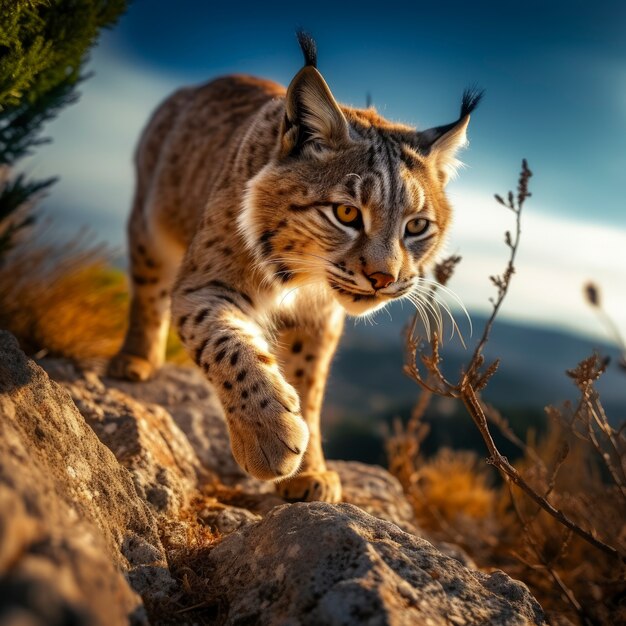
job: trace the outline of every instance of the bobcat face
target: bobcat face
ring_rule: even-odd
[[[451,211],[444,192],[445,185],[458,164],[454,155],[465,142],[469,115],[481,96],[465,92],[459,121],[449,125],[419,132],[409,127],[390,123],[372,109],[360,110],[338,106],[320,73],[311,65],[306,65],[288,86],[285,115],[273,159],[248,183],[244,209],[240,216],[240,228],[268,278],[288,286],[317,285],[330,291],[347,312],[353,315],[367,314],[398,298],[411,297],[419,279],[434,262],[447,234]]]
[[[408,296],[413,291],[416,281],[433,261],[442,244],[449,224],[450,208],[441,190],[441,184],[427,160],[421,157],[397,134],[379,132],[369,139],[355,135],[352,145],[337,151],[319,151],[315,149],[302,154],[273,161],[250,183],[248,192],[247,229],[260,262],[277,281],[286,285],[317,284],[329,290],[349,314],[356,315],[369,313],[394,299]],[[381,154],[395,155],[383,161]]]

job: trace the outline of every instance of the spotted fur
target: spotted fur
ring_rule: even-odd
[[[110,366],[110,374],[142,381],[162,364],[170,314],[187,351],[217,389],[226,413],[234,456],[246,471],[261,479],[279,479],[278,489],[286,498],[338,501],[342,495],[337,475],[327,470],[322,450],[319,417],[329,364],[340,336],[344,314],[364,315],[397,298],[408,297],[437,256],[450,224],[451,211],[443,188],[457,165],[456,151],[464,145],[469,115],[480,99],[476,93],[465,93],[460,118],[452,124],[422,131],[384,120],[373,108],[362,110],[338,105],[318,69],[315,43],[307,35],[299,35],[306,63],[286,90],[276,83],[247,76],[230,76],[176,92],[157,109],[142,136],[136,153],[137,187],[128,229],[132,294],[129,327],[124,344]],[[360,209],[363,225],[359,230],[339,223],[332,208],[341,203]],[[427,236],[407,236],[407,221],[419,216],[430,221]]]

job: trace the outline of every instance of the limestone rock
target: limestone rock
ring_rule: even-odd
[[[343,479],[345,504],[306,503],[287,505],[274,493],[272,484],[246,477],[232,457],[224,415],[211,387],[196,369],[168,365],[148,383],[124,383],[81,371],[66,361],[45,358],[42,364],[56,384],[20,351],[10,335],[0,332],[0,625],[120,624],[150,622],[154,625],[204,623],[310,625],[496,624],[543,624],[542,610],[524,586],[498,571],[489,575],[476,571],[458,548],[430,544],[422,537],[400,485],[384,468],[337,460],[329,464]],[[174,583],[169,566],[181,584]]]
[[[355,505],[374,516],[394,523],[407,532],[417,533],[416,523],[414,513],[404,494],[402,487],[398,480],[387,471],[381,467],[353,461],[330,461],[328,467],[339,473],[343,488],[343,501]]]
[[[0,332],[0,586],[0,623],[57,624],[122,624],[145,621],[145,614],[138,592],[147,600],[157,601],[168,593],[173,582],[166,568],[166,562],[154,519],[145,503],[138,497],[130,476],[84,421],[67,392],[49,379],[45,372],[21,352],[16,341],[9,333]]]
[[[185,435],[203,467],[217,474],[225,484],[237,483],[246,476],[236,463],[230,451],[230,444],[223,411],[220,403],[211,385],[206,380],[198,368],[177,366],[166,364],[152,379],[140,384],[110,379],[105,380],[107,386],[116,388],[144,404],[148,403],[158,405],[168,411],[177,425]]]
[[[105,384],[93,373],[84,374],[65,368],[62,379],[64,386],[68,389],[77,407],[99,438],[115,455],[118,461],[130,471],[140,496],[149,503],[157,513],[172,515],[188,504],[189,499],[206,473],[189,441],[166,409],[151,401],[149,386],[135,385],[134,389],[144,391],[144,398],[137,400],[119,389]],[[57,368],[44,362],[44,366],[51,367],[53,376],[60,373]],[[164,389],[172,389],[177,385],[173,380]]]
[[[211,552],[208,562],[213,569],[213,602],[223,607],[226,624],[355,625],[464,625],[519,626],[545,623],[542,610],[524,585],[499,572],[487,574],[467,569],[455,559],[443,555],[427,541],[404,532],[393,524],[373,517],[350,504],[301,503],[277,507],[261,521],[230,535]]]

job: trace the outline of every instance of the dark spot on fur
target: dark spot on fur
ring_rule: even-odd
[[[133,274],[132,277],[133,282],[139,286],[155,284],[158,283],[158,278],[150,277],[145,277]]]
[[[223,343],[231,339],[231,336],[229,335],[223,335],[217,339],[214,343],[214,347],[217,347]]]
[[[178,325],[179,329],[183,327],[189,316],[186,314],[182,316],[181,316],[178,321]]]
[[[223,387],[228,390],[231,390],[233,387],[232,383],[228,381],[226,381],[223,383]]]
[[[220,300],[225,301],[233,305],[238,306],[236,302],[229,296],[221,294],[217,294],[219,295],[215,295],[215,298]]]
[[[220,363],[223,359],[225,356],[227,351],[226,349],[222,349],[216,356],[215,359],[215,363]]]
[[[237,292],[249,305],[254,306],[253,300],[247,294],[243,292]]]
[[[316,357],[312,354],[307,354],[305,357],[305,361],[310,362],[314,360],[315,358]]]
[[[298,369],[295,371],[295,375],[298,379],[299,378],[303,377],[305,372],[304,371],[303,369]]]
[[[200,364],[201,360],[202,354],[209,342],[209,338],[207,338],[203,340],[203,341],[197,349],[195,350],[194,359],[197,364]]]
[[[247,371],[245,370],[241,370],[238,374],[236,378],[236,379],[238,382],[242,382],[245,378],[247,374]]]
[[[276,235],[275,231],[265,230],[259,239],[259,243],[261,244],[261,248],[263,255],[267,257],[271,255],[273,251],[273,246],[270,240]]]
[[[196,325],[201,323],[205,320],[209,313],[209,309],[207,308],[203,308],[196,314],[194,318],[194,322]]]
[[[251,388],[251,392],[253,393],[257,393],[259,390],[259,383],[254,383]]]
[[[301,352],[303,347],[302,341],[298,340],[297,340],[293,343],[292,348],[292,353],[297,354]]]
[[[288,266],[283,263],[279,263],[277,266],[278,274],[280,279],[284,284],[293,278],[293,273]]]
[[[239,351],[235,351],[231,356],[230,361],[231,366],[235,366],[238,360],[239,356]]]
[[[241,393],[242,398],[247,399],[249,395],[248,391],[247,390],[243,390]]]
[[[263,399],[260,403],[260,408],[263,409],[267,407],[269,403],[269,400],[267,399]]]

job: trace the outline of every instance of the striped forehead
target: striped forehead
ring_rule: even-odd
[[[376,132],[375,127],[367,129],[368,146],[363,169],[358,173],[350,173],[346,177],[347,190],[360,206],[371,210],[374,215],[382,213],[387,221],[419,210],[424,201],[424,192],[417,178],[413,175],[412,170],[414,164],[413,157],[401,141],[383,132]]]

